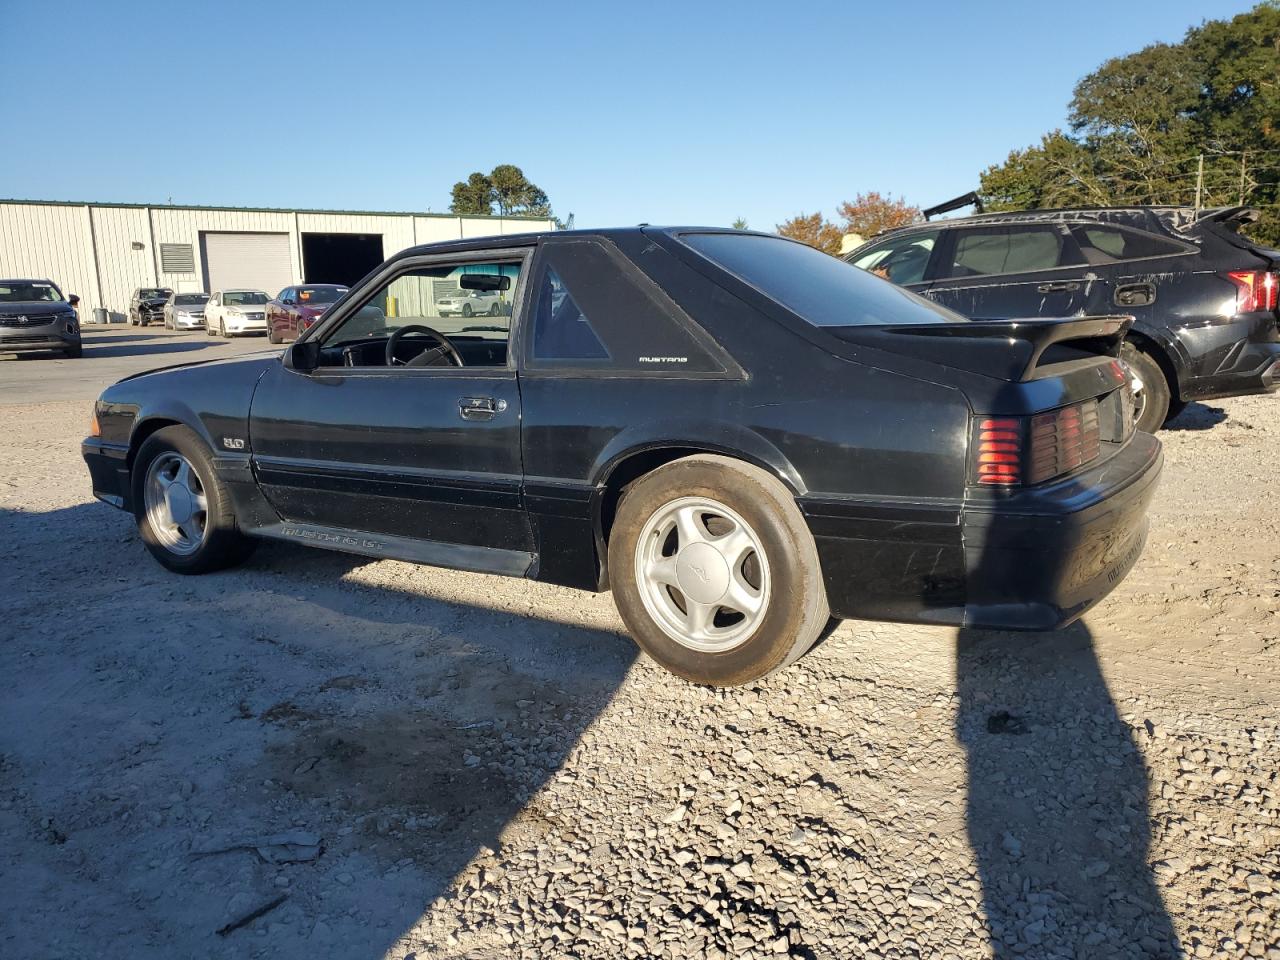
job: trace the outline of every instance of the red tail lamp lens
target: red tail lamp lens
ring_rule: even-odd
[[[1006,486],[1040,483],[1068,473],[1096,459],[1100,453],[1100,434],[1097,400],[1091,400],[1027,418],[979,418],[976,431],[975,479],[978,484]]]
[[[1100,451],[1100,437],[1097,401],[1090,401],[1031,417],[1028,463],[1028,483],[1037,483],[1065,474],[1097,458]]]
[[[1021,462],[1023,423],[1020,418],[980,419],[977,440],[977,480],[979,484],[998,485],[1012,485],[1021,482]]]
[[[1236,287],[1236,313],[1260,311],[1276,311],[1280,283],[1276,274],[1259,271],[1228,272],[1227,277]]]

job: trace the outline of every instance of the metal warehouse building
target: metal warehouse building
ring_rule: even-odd
[[[80,296],[80,317],[90,319],[95,308],[106,308],[116,321],[124,320],[133,291],[140,287],[167,287],[183,293],[240,286],[265,290],[273,296],[283,287],[298,283],[353,283],[390,255],[416,244],[475,236],[518,233],[554,229],[553,221],[540,218],[459,216],[442,214],[163,206],[0,200],[0,277],[49,278],[66,293]]]

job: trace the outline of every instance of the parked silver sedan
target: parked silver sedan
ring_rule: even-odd
[[[173,330],[202,329],[205,325],[205,309],[210,295],[206,293],[174,293],[170,295],[164,307],[164,328]]]

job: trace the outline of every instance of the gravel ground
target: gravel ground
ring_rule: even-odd
[[[166,573],[145,554],[127,517],[91,500],[77,446],[89,416],[84,401],[0,406],[8,452],[0,473],[0,576],[0,955],[13,958],[334,957],[448,958],[577,957],[1280,958],[1280,523],[1274,502],[1277,401],[1249,398],[1191,407],[1164,437],[1168,459],[1148,549],[1131,576],[1079,626],[1059,634],[1012,635],[846,621],[800,664],[757,686],[719,693],[678,682],[637,656],[606,595],[270,545],[239,570],[190,580]]]

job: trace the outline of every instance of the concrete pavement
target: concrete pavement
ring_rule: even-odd
[[[269,344],[264,336],[241,337],[229,340],[210,337],[202,331],[171,332],[158,327],[135,328],[123,324],[102,327],[88,326],[83,328],[83,356],[75,360],[43,354],[0,355],[0,406],[68,400],[94,401],[104,388],[129,375],[178,364],[280,349]]]

